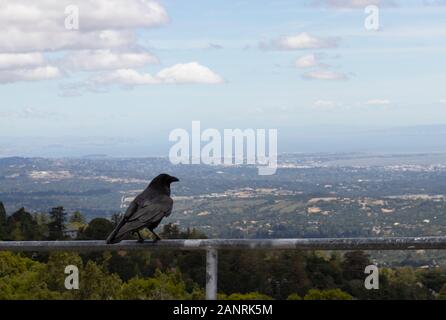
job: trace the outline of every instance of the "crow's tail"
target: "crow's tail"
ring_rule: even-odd
[[[115,230],[107,237],[106,242],[108,244],[114,244],[120,242],[120,240],[119,240],[115,237],[116,233],[115,231],[117,230]]]
[[[125,223],[127,219],[123,218],[116,227],[110,234],[107,238],[106,241],[107,244],[113,244],[117,243],[121,241],[123,237],[117,237],[117,235],[120,230]]]
[[[126,212],[116,227],[107,238],[106,240],[107,244],[112,244],[120,242],[125,236],[127,232],[124,228],[125,233],[124,231],[120,233],[122,227],[127,223],[129,219],[132,215],[137,210],[138,206],[136,202],[134,201],[133,200],[127,209]]]
[[[106,243],[109,244],[114,244],[119,243],[122,239],[117,238],[112,234],[106,239]]]

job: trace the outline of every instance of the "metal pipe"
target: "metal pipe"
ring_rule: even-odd
[[[276,250],[286,249],[297,250],[407,250],[430,249],[446,249],[446,237],[442,236],[438,237],[399,237],[377,238],[321,238],[299,239],[224,239],[162,240],[155,243],[151,242],[139,243],[133,240],[123,241],[117,244],[107,244],[102,240],[78,241],[0,241],[0,251],[77,251],[81,252],[86,251],[104,251],[137,250],[154,249],[205,250],[212,248],[219,250],[232,250],[236,249],[247,250],[255,249]]]
[[[139,243],[135,241],[123,241],[117,244],[108,245],[102,240],[78,241],[0,241],[0,251],[76,251],[80,252],[89,251],[106,251],[159,249],[182,250],[206,250],[206,300],[217,300],[218,258],[218,250],[232,250],[236,249],[243,250],[331,250],[399,250],[438,249],[446,249],[446,237],[390,237],[388,238],[324,238],[302,239],[223,239],[163,240],[155,243],[151,242]]]
[[[217,300],[217,290],[218,268],[218,251],[214,248],[208,248],[206,252],[206,300]]]

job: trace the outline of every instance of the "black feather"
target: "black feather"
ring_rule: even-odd
[[[163,218],[169,216],[172,210],[173,205],[173,201],[170,196],[170,186],[171,182],[180,181],[176,178],[166,174],[161,174],[151,181],[148,187],[132,201],[121,220],[116,227],[107,238],[106,241],[109,244],[118,243],[129,234],[140,230],[144,228],[148,228],[151,231],[157,227]]]

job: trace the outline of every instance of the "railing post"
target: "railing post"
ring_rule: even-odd
[[[214,248],[211,247],[206,249],[206,300],[217,300],[217,284],[218,262],[218,251]]]

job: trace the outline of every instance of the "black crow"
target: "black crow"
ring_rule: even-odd
[[[138,242],[144,241],[139,232],[142,228],[148,228],[155,237],[155,242],[161,239],[153,230],[157,227],[163,218],[167,217],[172,213],[173,201],[170,196],[171,192],[170,187],[170,183],[179,181],[178,178],[165,174],[160,174],[150,182],[149,186],[131,202],[123,217],[115,229],[111,233],[105,241],[109,244],[118,243],[127,235],[131,233],[136,233],[139,238]]]

